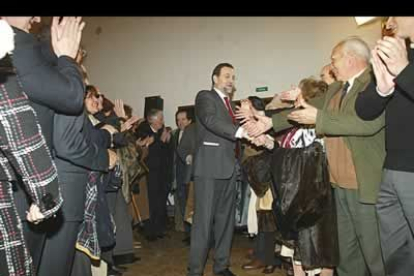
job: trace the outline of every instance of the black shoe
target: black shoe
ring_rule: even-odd
[[[128,270],[124,267],[118,266],[113,265],[111,268],[112,270],[120,273],[124,273]]]
[[[111,268],[108,268],[107,275],[108,276],[122,276],[123,274],[123,273],[116,271]]]
[[[217,276],[237,276],[228,269],[226,269],[217,273],[214,274]]]
[[[157,240],[157,236],[153,235],[147,235],[146,238],[147,241],[152,241],[150,242],[155,241]]]
[[[185,237],[182,241],[185,245],[189,246],[191,241],[191,237],[187,236],[189,237]]]
[[[114,258],[114,262],[116,265],[117,266],[121,265],[125,265],[133,263],[137,261],[139,261],[142,259],[139,257],[137,257],[133,254],[126,254],[122,255],[118,255],[113,257]]]
[[[266,266],[262,272],[262,273],[267,274],[273,274],[276,268],[280,268],[280,266],[271,265],[267,265],[269,266]]]

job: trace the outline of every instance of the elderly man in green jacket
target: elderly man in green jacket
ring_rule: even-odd
[[[324,137],[330,172],[330,180],[334,188],[337,212],[340,261],[337,270],[339,276],[385,275],[381,253],[378,224],[375,210],[385,153],[384,138],[384,114],[372,121],[363,121],[357,115],[355,109],[355,102],[358,94],[365,90],[371,79],[371,71],[369,66],[370,54],[370,49],[364,41],[356,37],[350,37],[337,44],[333,49],[331,57],[333,70],[338,81],[330,85],[325,97],[308,102],[300,101],[301,109],[293,111],[287,111],[273,115],[272,119],[263,117],[258,119],[256,123],[250,124],[249,135],[257,136],[273,127],[277,131],[289,128],[296,124],[307,125],[315,125],[317,134]]]

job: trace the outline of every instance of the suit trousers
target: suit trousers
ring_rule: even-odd
[[[66,276],[70,275],[75,254],[75,247],[81,221],[64,221],[62,216],[60,215],[55,219],[51,219],[43,223],[47,224],[48,231],[38,273],[39,276],[49,276],[53,275]]]
[[[210,241],[214,235],[214,263],[213,270],[215,274],[229,267],[230,263],[230,259],[231,247],[235,224],[236,178],[239,172],[239,165],[236,164],[232,177],[229,179],[219,179],[200,177],[194,177],[194,185],[195,205],[191,235],[191,239],[189,265],[189,271],[188,276],[201,276],[203,273],[208,254],[210,247]]]
[[[364,276],[368,275],[377,276],[385,276],[385,271],[381,253],[378,222],[375,209],[375,205],[371,204],[363,204],[358,201],[358,190],[346,189],[338,187],[334,189],[337,214],[338,237],[339,251],[339,264],[337,268],[338,276]]]
[[[414,240],[413,236],[414,224],[414,173],[384,169],[382,182],[376,207],[380,226],[380,236],[383,256],[385,264],[387,275],[394,276],[412,275],[414,272]]]
[[[177,188],[176,192],[177,194],[177,198],[179,201],[178,207],[179,205],[180,210],[179,210],[182,216],[184,225],[184,229],[186,233],[190,233],[190,228],[188,224],[188,223],[185,222],[185,216],[186,210],[185,212],[188,195],[188,186],[190,186],[186,183],[177,183]]]
[[[167,184],[165,180],[165,175],[158,170],[150,168],[150,171],[148,177],[148,195],[150,216],[149,221],[145,228],[146,228],[146,234],[149,236],[153,236],[162,235],[166,231],[167,215],[167,196],[168,198]]]

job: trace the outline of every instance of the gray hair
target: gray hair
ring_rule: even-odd
[[[357,36],[352,36],[345,39],[338,43],[336,47],[341,47],[342,45],[342,49],[343,53],[347,53],[353,55],[354,55],[362,59],[368,63],[370,62],[371,56],[370,48],[366,42],[364,40]]]
[[[163,111],[159,109],[152,109],[150,110],[149,110],[147,114],[147,118],[148,120],[157,119],[158,115]]]

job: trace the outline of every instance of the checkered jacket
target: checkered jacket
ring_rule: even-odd
[[[47,147],[34,111],[29,104],[27,97],[23,91],[15,73],[11,70],[0,69],[0,275],[18,276],[23,275],[29,276],[34,275],[34,271],[31,258],[26,247],[23,235],[21,222],[17,213],[13,198],[12,182],[16,180],[16,173],[21,176],[27,192],[33,202],[38,205],[44,217],[50,217],[59,209],[63,202],[58,185],[57,171]]]
[[[23,92],[16,75],[8,75],[6,81],[0,84],[0,180],[5,181],[15,181],[17,172],[22,178],[25,188],[31,199],[40,209],[43,215],[47,218],[54,214],[60,207],[63,201],[60,193],[56,168],[43,136],[34,110],[29,104],[27,96]]]

